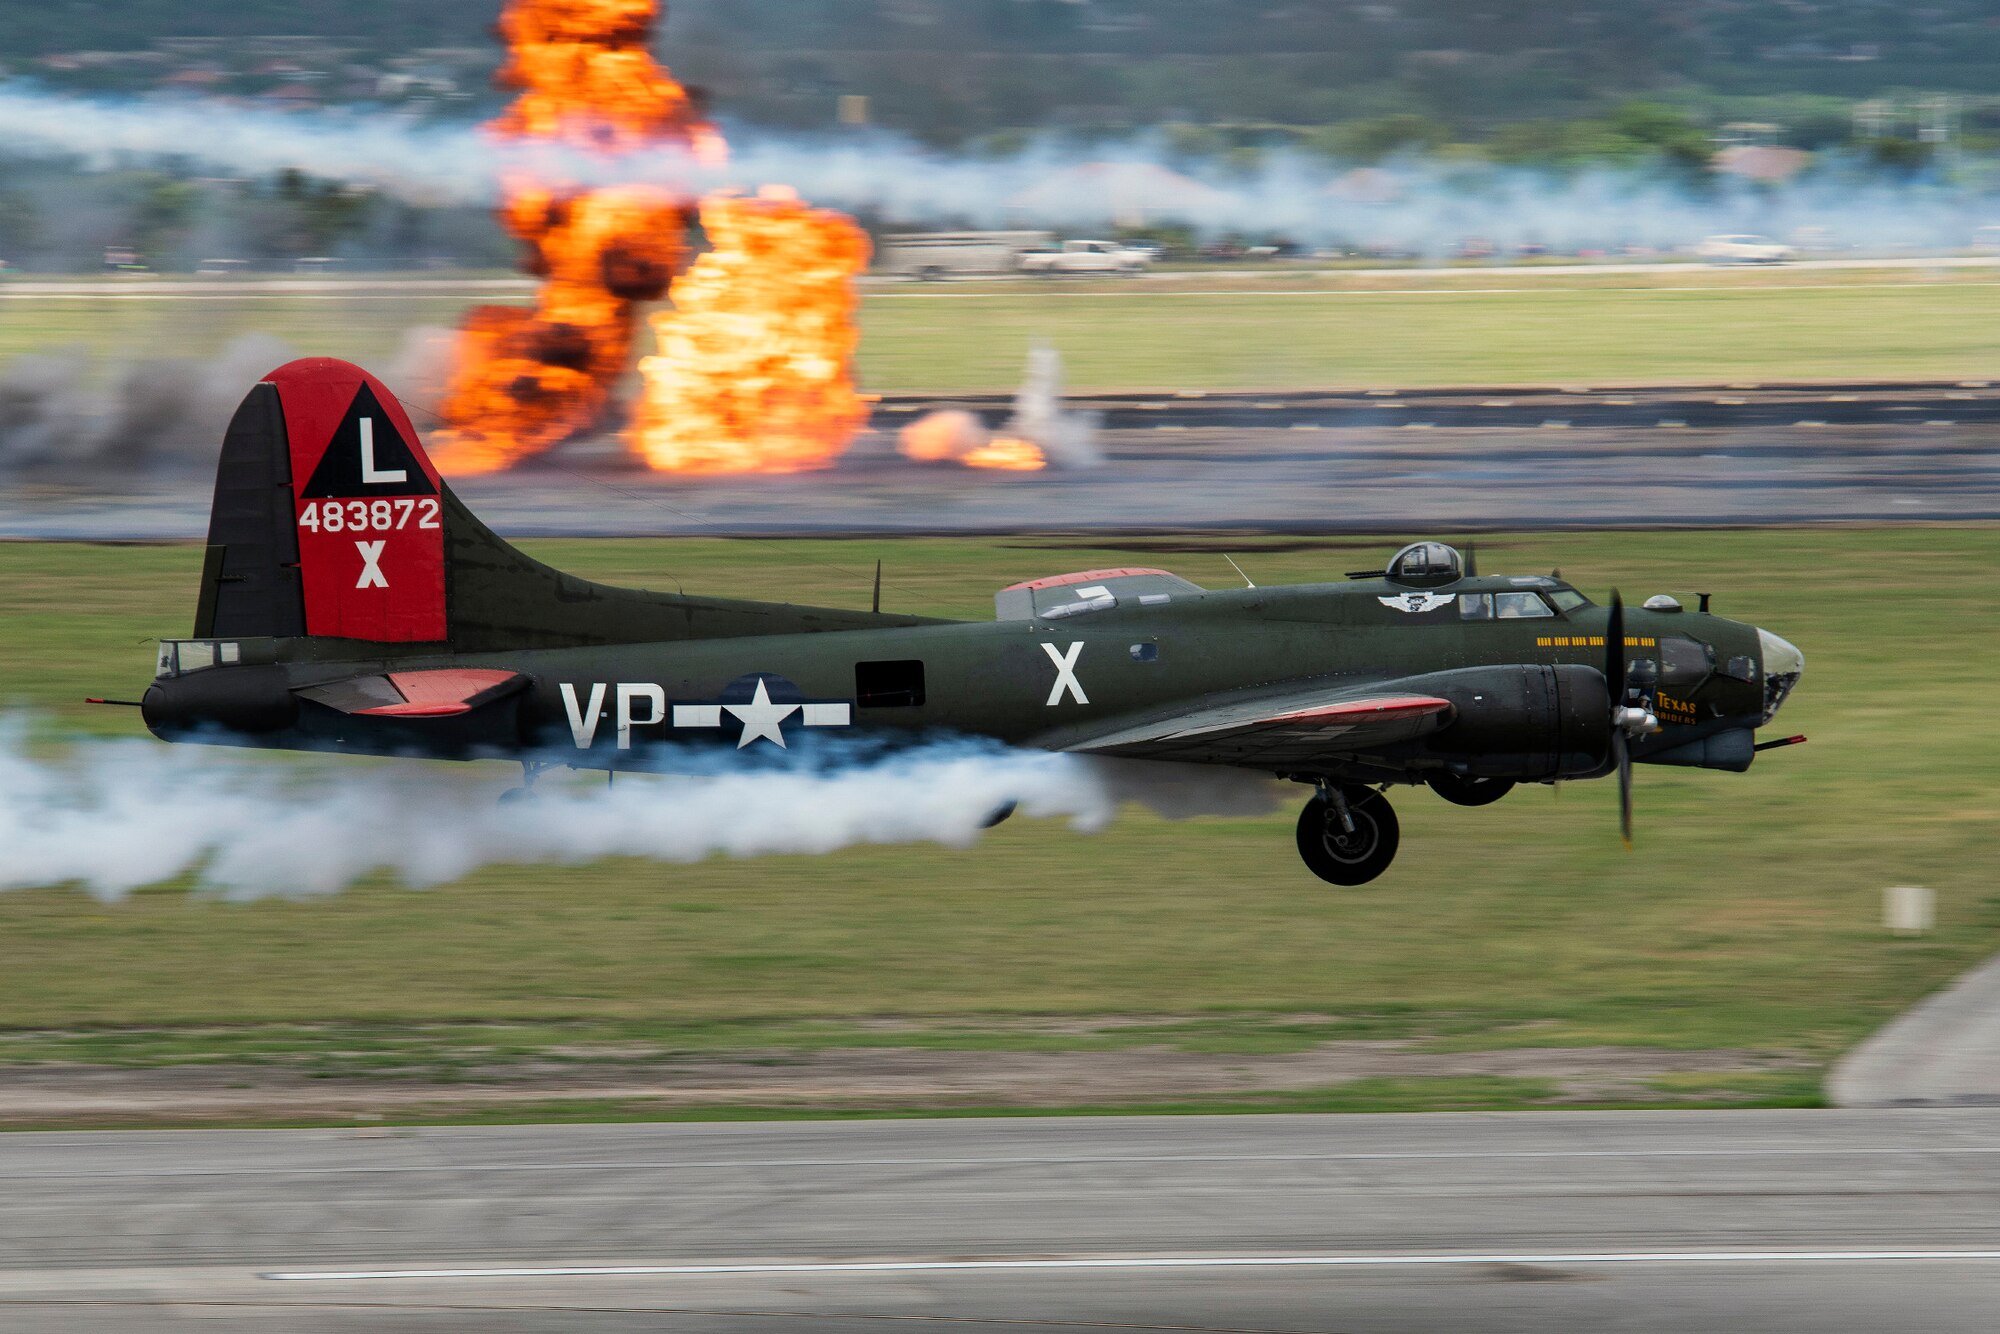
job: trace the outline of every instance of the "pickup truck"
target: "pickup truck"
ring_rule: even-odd
[[[1148,269],[1152,261],[1152,252],[1122,245],[1116,242],[1093,240],[1069,240],[1062,243],[1060,249],[1032,249],[1022,251],[1017,258],[1017,266],[1023,273],[1043,275],[1104,273],[1135,275]]]
[[[1698,258],[1715,263],[1782,263],[1797,258],[1796,247],[1776,242],[1765,236],[1740,234],[1709,236],[1701,242],[1696,252]]]

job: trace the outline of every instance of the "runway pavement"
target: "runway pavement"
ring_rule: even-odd
[[[1222,532],[1440,532],[1508,528],[1986,520],[2000,516],[2000,387],[1988,381],[1558,390],[1535,388],[1323,393],[1076,395],[1069,408],[1103,413],[1101,467],[999,474],[904,460],[894,452],[895,432],[921,410],[963,406],[1001,427],[1010,410],[1001,396],[892,399],[879,405],[875,425],[831,469],[799,475],[691,479],[634,470],[615,441],[583,442],[508,474],[464,480],[458,491],[496,529],[511,536],[807,533]],[[132,476],[44,470],[17,472],[0,484],[0,538],[197,539],[206,530],[213,468],[208,456]]]
[[[1110,438],[1106,464],[1090,471],[994,474],[891,459],[884,442],[824,473],[750,478],[688,479],[585,467],[540,466],[455,487],[480,517],[505,536],[927,535],[1040,533],[1221,534],[1249,532],[1431,534],[1548,528],[1766,525],[1904,521],[1963,522],[2000,519],[2000,448],[1953,431],[1692,433],[1549,431],[1500,440],[1442,431],[1387,438],[1352,432],[1342,438],[1266,432],[1187,433],[1178,445]],[[208,477],[150,477],[143,491],[74,477],[58,485],[0,487],[0,537],[93,540],[198,540],[206,529],[213,485]]]
[[[137,277],[16,276],[0,281],[0,297],[110,300],[229,296],[262,293],[310,298],[347,297],[400,290],[442,294],[534,289],[534,278],[356,272],[337,276],[249,274],[237,275],[150,275]],[[1505,262],[1443,265],[1406,264],[1364,268],[1315,268],[1248,261],[1190,269],[1170,269],[1137,275],[1137,282],[1168,285],[1209,280],[1383,279],[1406,278],[1425,282],[1503,276],[1527,281],[1583,275],[1702,275],[1770,273],[1773,266],[1671,260],[1518,264]],[[1777,267],[1777,271],[1936,271],[2000,269],[2000,254],[1816,258],[1794,260]],[[1046,286],[1062,280],[1005,272],[978,276],[978,281],[1015,281]],[[911,276],[877,274],[860,280],[867,287],[899,287],[917,283]],[[939,284],[924,283],[934,293]]]
[[[2000,957],[1989,959],[1901,1015],[1849,1053],[1837,1065],[1828,1079],[1828,1094],[1837,1105],[1853,1107],[1925,1106],[2000,1106]]]
[[[1388,1332],[1443,1331],[1991,1331],[2000,1301],[2000,1110],[965,1120],[318,1131],[22,1134],[0,1137],[0,1327],[12,1332],[145,1330],[226,1318],[284,1331],[1140,1329]]]
[[[1567,388],[1515,386],[1313,391],[1078,393],[1065,400],[1066,410],[1095,413],[1110,431],[1221,429],[1365,430],[1396,429],[1730,429],[1871,426],[1962,427],[2000,422],[2000,390],[1991,379],[1954,381],[1879,381],[1833,385],[1795,383]],[[915,414],[945,407],[978,412],[996,423],[1011,409],[1011,394],[886,396],[875,413],[876,426],[893,430]]]

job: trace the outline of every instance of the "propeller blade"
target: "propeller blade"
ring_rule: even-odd
[[[1613,743],[1617,767],[1619,795],[1621,838],[1628,851],[1633,845],[1632,767],[1628,742],[1622,727],[1613,731]]]
[[[1607,618],[1604,673],[1612,707],[1611,747],[1618,780],[1621,839],[1628,850],[1632,847],[1632,770],[1628,732],[1623,718],[1627,689],[1623,602],[1620,593],[1614,588]]]
[[[1605,635],[1606,652],[1604,673],[1609,691],[1611,704],[1614,711],[1624,705],[1626,690],[1626,660],[1624,650],[1624,615],[1622,599],[1617,589],[1613,589]]]

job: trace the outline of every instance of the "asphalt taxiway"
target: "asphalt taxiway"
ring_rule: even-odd
[[[1095,413],[1106,430],[1118,432],[1170,429],[1285,429],[1319,431],[1399,429],[1727,429],[1928,425],[1970,426],[2000,422],[2000,391],[1993,380],[1882,381],[1833,385],[1795,382],[1673,386],[1586,387],[1516,386],[1249,392],[1075,393],[1064,402],[1066,410]],[[894,429],[911,415],[943,407],[975,411],[997,426],[1011,405],[1011,394],[884,396],[875,415],[877,427]]]
[[[2000,1106],[2000,956],[1982,963],[1886,1025],[1842,1058],[1827,1078],[1828,1095],[1837,1105],[1851,1107],[1939,1106]]]
[[[286,1331],[1143,1329],[1271,1331],[1990,1331],[2000,1302],[2000,1110],[1944,1110],[962,1120],[305,1131],[16,1134],[0,1137],[0,1327],[11,1331],[142,1330],[227,1318]]]
[[[2000,389],[1940,391],[1932,401],[1841,400],[1824,390],[1816,403],[1720,392],[1668,403],[1657,395],[1618,402],[1516,395],[1507,408],[1406,396],[1402,408],[1262,399],[1254,403],[1155,399],[1109,408],[1100,466],[1025,473],[981,472],[946,463],[917,465],[894,454],[894,428],[909,417],[886,412],[835,466],[813,473],[694,479],[634,470],[611,441],[456,485],[463,499],[498,531],[510,536],[793,534],[1220,533],[1248,531],[1442,533],[1496,529],[1990,520],[2000,516]],[[197,540],[206,529],[212,490],[212,461],[128,476],[55,469],[0,478],[0,537],[96,540]],[[1464,425],[1479,414],[1505,414],[1509,424]],[[999,427],[1008,413],[995,403],[983,415]]]

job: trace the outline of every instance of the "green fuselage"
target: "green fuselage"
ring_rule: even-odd
[[[204,693],[219,698],[227,677],[255,672],[270,703],[255,728],[233,725],[228,709],[160,709],[163,736],[360,753],[537,756],[583,768],[672,768],[693,745],[772,753],[826,737],[959,733],[1054,749],[1109,727],[1318,686],[1458,683],[1461,709],[1477,712],[1489,698],[1480,669],[1600,668],[1607,610],[1587,603],[1525,619],[1466,619],[1469,597],[1564,585],[1540,577],[1468,576],[1427,597],[1384,579],[1181,593],[1162,605],[1119,604],[1053,619],[894,623],[842,628],[446,653],[413,646],[388,656],[342,640],[246,640],[234,665],[202,672]],[[1769,719],[1758,628],[1699,612],[1630,610],[1624,618],[1628,660],[1654,672],[1649,697],[1662,727],[1633,745],[1636,759],[1658,757],[1724,733],[1748,732]],[[448,727],[341,715],[283,714],[275,695],[364,672],[470,666],[522,674],[528,682],[508,706]],[[1296,774],[1409,781],[1474,756],[1473,770],[1527,781],[1602,772],[1595,762],[1550,770],[1548,722],[1531,701],[1485,719],[1434,735],[1360,760],[1330,750],[1323,762],[1289,766]],[[1695,751],[1669,762],[1705,763]],[[750,688],[765,681],[764,702]]]

